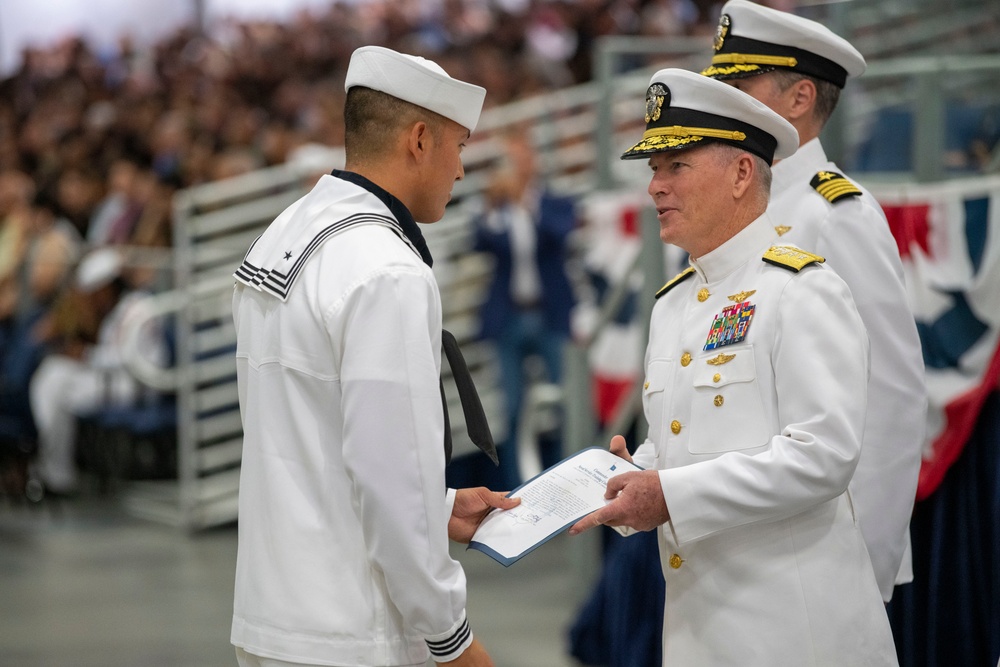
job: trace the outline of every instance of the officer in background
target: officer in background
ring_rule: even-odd
[[[869,352],[865,330],[845,282],[816,255],[782,243],[767,209],[772,159],[788,158],[799,145],[795,128],[764,105],[729,86],[681,69],[657,71],[646,93],[644,138],[621,157],[648,160],[653,173],[648,190],[658,213],[661,240],[688,251],[690,266],[660,289],[651,316],[643,398],[650,436],[636,451],[634,461],[647,470],[622,474],[609,481],[606,496],[614,501],[572,526],[572,534],[603,524],[637,530],[657,529],[665,588],[662,664],[730,666],[897,665],[888,620],[847,489],[860,455],[867,403]],[[611,450],[628,458],[623,438],[615,436]]]
[[[444,665],[487,667],[494,663],[473,635],[466,614],[466,579],[461,565],[449,556],[448,538],[466,543],[490,507],[512,507],[518,503],[483,488],[445,492],[445,424],[440,387],[442,307],[429,251],[416,222],[434,223],[443,216],[454,183],[464,175],[460,151],[478,121],[486,90],[452,78],[434,62],[369,45],[353,52],[346,77],[345,130],[346,169],[322,177],[312,190],[284,211],[252,245],[237,273],[233,300],[239,396],[245,436],[240,480],[238,553],[232,638],[241,666],[298,665],[423,666],[429,657]]]
[[[714,41],[715,53],[704,75],[725,81],[755,98],[789,121],[799,133],[799,150],[774,165],[769,212],[783,243],[791,243],[821,254],[849,286],[869,336],[872,359],[862,454],[850,490],[884,601],[890,601],[894,585],[913,581],[909,529],[924,439],[927,403],[921,347],[914,319],[908,305],[899,253],[882,209],[872,195],[846,176],[826,155],[818,136],[832,113],[847,79],[861,75],[867,64],[853,45],[814,21],[742,0],[731,0],[724,5]]]

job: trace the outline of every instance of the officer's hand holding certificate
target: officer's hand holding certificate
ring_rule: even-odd
[[[473,536],[469,547],[483,552],[504,565],[508,566],[584,517],[611,502],[604,497],[608,480],[621,473],[643,469],[602,448],[594,447],[580,451],[548,469],[511,492],[509,496],[521,498],[521,505],[508,510],[495,510],[486,516]]]

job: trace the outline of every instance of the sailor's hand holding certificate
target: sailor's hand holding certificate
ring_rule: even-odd
[[[608,480],[620,473],[643,470],[637,466],[605,449],[594,447],[579,452],[548,469],[511,492],[510,496],[521,498],[520,506],[506,510],[495,510],[486,516],[473,536],[469,547],[483,552],[504,565],[508,566],[587,515],[612,502],[604,497]]]

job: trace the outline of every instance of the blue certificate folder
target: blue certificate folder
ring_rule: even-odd
[[[557,463],[511,491],[507,496],[523,498],[521,505],[510,510],[494,510],[485,518],[467,547],[482,552],[505,566],[509,566],[571,526],[582,518],[602,507],[609,501],[603,499],[608,479],[623,472],[636,471],[643,469],[599,447],[592,447],[580,451]]]

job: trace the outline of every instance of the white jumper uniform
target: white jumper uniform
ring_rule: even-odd
[[[914,502],[926,424],[927,402],[922,354],[915,321],[908,304],[899,254],[882,209],[872,195],[852,182],[828,177],[824,182],[849,191],[833,204],[809,184],[819,174],[839,173],[838,167],[827,159],[819,139],[814,139],[774,166],[768,213],[782,233],[780,241],[820,254],[847,283],[866,328],[871,346],[871,375],[868,388],[869,402],[861,458],[850,487],[883,599],[889,601],[895,584],[912,581],[909,526]]]
[[[410,214],[398,200],[357,174],[324,175],[312,191],[281,214],[255,243],[238,272],[232,307],[236,324],[239,397],[245,433],[239,499],[239,541],[231,643],[253,655],[316,665],[423,665],[431,653],[438,662],[456,658],[473,641],[465,615],[466,581],[462,567],[449,556],[447,526],[454,496],[445,487],[444,422],[439,383],[442,317],[439,291],[432,271],[417,252],[423,241]]]
[[[844,281],[821,264],[809,264],[797,272],[761,260],[778,239],[772,220],[765,214],[717,249],[691,262],[692,268],[658,299],[652,312],[643,400],[650,431],[633,460],[642,467],[658,469],[670,520],[658,529],[662,567],[666,582],[663,646],[663,665],[833,667],[897,664],[890,628],[847,489],[859,456],[865,415],[869,355],[864,328]]]

